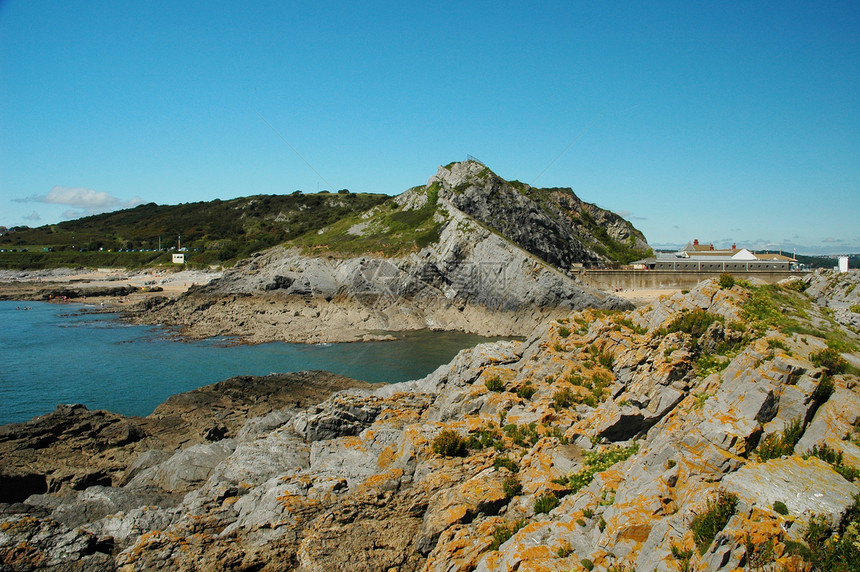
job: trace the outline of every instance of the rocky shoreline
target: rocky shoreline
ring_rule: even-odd
[[[148,421],[71,408],[0,431],[2,467],[33,468],[34,459],[69,467],[75,454],[84,464],[70,474],[57,465],[43,482],[53,491],[32,493],[35,479],[10,481],[0,522],[0,563],[8,570],[479,570],[732,570],[743,567],[804,569],[838,553],[845,562],[860,562],[860,551],[852,548],[860,533],[860,379],[856,374],[858,334],[832,320],[825,309],[828,292],[848,290],[857,274],[844,279],[822,275],[832,285],[815,301],[800,292],[814,285],[722,287],[714,280],[631,312],[582,310],[542,325],[524,342],[497,342],[466,350],[423,380],[375,388],[351,386],[315,403],[324,393],[297,404],[291,392],[309,379],[286,386],[272,399],[265,379],[237,379],[168,400]],[[718,507],[725,513],[706,533],[696,523]]]
[[[26,422],[0,425],[0,511],[9,509],[8,503],[20,503],[32,495],[48,493],[64,496],[96,485],[123,486],[151,461],[168,457],[174,452],[194,446],[235,437],[249,419],[263,417],[277,410],[297,410],[317,404],[336,392],[351,388],[369,389],[375,385],[323,371],[310,371],[262,376],[240,376],[172,396],[146,417],[125,416],[102,410],[90,410],[82,405],[59,405],[56,410]],[[141,463],[140,456],[150,460]]]

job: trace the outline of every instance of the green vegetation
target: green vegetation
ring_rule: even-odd
[[[607,369],[611,370],[614,364],[614,355],[607,351],[599,350],[595,355],[597,362],[601,365]]]
[[[513,473],[517,473],[519,470],[518,464],[514,461],[507,457],[498,457],[494,459],[493,466],[496,468],[504,467]]]
[[[524,520],[520,520],[509,524],[504,524],[497,527],[492,534],[493,539],[489,549],[495,551],[528,523]]]
[[[554,495],[546,492],[535,501],[534,509],[536,514],[547,513],[559,505],[560,500]]]
[[[432,444],[433,451],[437,454],[450,457],[459,456],[466,456],[467,452],[467,441],[460,436],[455,430],[443,430],[434,440]]]
[[[860,571],[860,509],[858,505],[860,497],[855,497],[855,503],[844,518],[839,529],[835,529],[831,526],[829,518],[824,515],[817,515],[810,518],[804,538],[805,544],[792,541],[785,541],[787,553],[799,556],[811,565],[811,569],[816,571],[851,572]]]
[[[567,338],[570,334],[571,332],[569,328],[565,326],[560,326],[558,330],[559,336],[563,338]]]
[[[539,440],[539,436],[537,432],[537,424],[533,422],[531,424],[519,426],[515,424],[509,424],[504,427],[505,434],[512,440],[515,445],[526,448],[533,446]]]
[[[557,410],[568,408],[577,400],[577,397],[570,388],[565,387],[554,392],[552,400],[552,407]]]
[[[773,504],[774,511],[783,516],[788,515],[789,511],[785,503],[781,501],[775,501]]]
[[[630,329],[633,333],[641,335],[647,334],[648,330],[646,328],[635,325],[629,318],[623,317],[616,317],[614,320],[616,324]]]
[[[591,560],[587,559],[582,559],[580,562],[584,569],[588,571],[589,571],[593,570],[595,566],[593,562]]]
[[[732,288],[735,284],[735,280],[732,274],[724,273],[719,276],[719,285],[721,289],[728,289]]]
[[[504,391],[504,384],[501,379],[498,375],[489,378],[485,380],[485,386],[489,391],[500,392]]]
[[[673,544],[671,547],[671,555],[677,560],[680,572],[688,572],[691,570],[690,563],[693,553],[693,549],[683,549],[680,547]]]
[[[594,407],[608,396],[608,389],[613,381],[613,377],[611,373],[607,371],[595,371],[589,379],[585,379],[581,376],[576,374],[571,374],[568,380],[571,385],[584,388],[588,393],[574,392],[569,388],[565,387],[558,391],[553,396],[553,406],[557,409],[565,408],[569,407],[573,404],[583,403],[591,407]]]
[[[598,502],[599,506],[610,506],[615,503],[616,490],[612,489],[608,489],[601,492],[601,498]]]
[[[847,372],[848,362],[842,357],[838,351],[828,347],[817,352],[810,354],[809,359],[815,366],[825,369],[829,375],[836,375]]]
[[[802,436],[803,432],[803,428],[801,418],[796,418],[783,430],[782,434],[769,434],[759,445],[755,451],[758,459],[762,462],[794,453],[795,446]]]
[[[487,427],[471,433],[468,440],[468,448],[473,449],[494,448],[501,451],[504,447],[502,439],[502,433],[491,421]]]
[[[710,354],[703,354],[698,358],[696,365],[696,371],[699,377],[703,378],[714,373],[717,373],[725,369],[729,365],[730,360],[721,358],[721,356]]]
[[[735,512],[738,500],[737,496],[721,491],[715,500],[708,500],[705,511],[695,516],[692,521],[690,526],[694,536],[694,540],[700,553],[704,554],[718,533],[723,529]]]
[[[415,187],[411,192],[427,196],[424,205],[416,209],[405,209],[393,199],[389,199],[388,208],[377,208],[369,217],[356,214],[341,219],[317,232],[306,233],[302,236],[291,241],[290,244],[315,252],[320,251],[339,256],[352,256],[369,253],[380,253],[386,256],[400,256],[423,248],[438,241],[445,223],[436,221],[436,214],[443,214],[437,206],[439,184],[435,183],[428,187]]]
[[[748,283],[737,281],[750,291],[750,296],[742,305],[742,316],[747,323],[750,331],[756,338],[763,336],[769,329],[777,330],[786,335],[798,334],[804,337],[812,336],[824,339],[828,347],[839,352],[849,352],[858,350],[857,344],[849,338],[843,330],[825,310],[820,309],[804,294],[794,289],[775,285],[753,286]],[[818,323],[829,322],[832,327],[822,327],[812,321],[815,317]]]
[[[844,478],[852,483],[860,477],[860,469],[850,466],[844,464],[843,459],[843,454],[834,450],[825,444],[819,448],[816,444],[808,454],[817,457],[827,463]]]
[[[294,193],[289,195],[259,195],[229,200],[168,205],[144,204],[137,207],[36,228],[21,228],[0,237],[0,268],[34,269],[76,266],[98,267],[111,266],[137,267],[170,262],[170,253],[158,251],[159,246],[165,250],[177,247],[181,235],[181,246],[188,249],[188,259],[195,264],[216,264],[239,258],[314,231],[350,215],[364,211],[389,199],[386,195],[368,194],[308,194]]]
[[[619,241],[611,237],[605,228],[596,222],[588,211],[584,208],[579,211],[579,217],[575,217],[573,222],[577,223],[586,229],[597,241],[592,241],[582,237],[584,242],[598,253],[621,264],[628,264],[636,260],[644,258],[653,254],[652,249],[636,249],[635,244],[635,239],[631,236],[629,241]],[[543,189],[539,190],[547,192]]]
[[[566,480],[571,492],[575,493],[591,483],[595,475],[608,469],[616,463],[626,460],[636,453],[639,448],[639,444],[634,444],[628,447],[619,447],[615,446],[601,451],[588,451],[585,455],[585,467],[578,472],[569,476]]]
[[[519,495],[522,491],[522,486],[517,477],[513,475],[508,475],[510,476],[506,476],[503,482],[503,490],[505,494],[506,498],[510,499],[514,497]]]
[[[536,388],[529,382],[527,382],[517,389],[517,394],[520,398],[528,400],[536,393]]]
[[[663,334],[682,332],[689,334],[695,338],[701,337],[712,323],[719,321],[722,322],[723,318],[701,309],[696,309],[688,312],[684,312],[670,323],[666,328]]]

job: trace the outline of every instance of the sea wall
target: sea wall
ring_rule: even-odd
[[[721,272],[714,271],[624,270],[585,270],[576,276],[586,286],[605,290],[624,289],[658,289],[675,288],[690,289],[700,282],[709,278],[718,278]],[[728,272],[735,277],[741,279],[755,278],[766,283],[776,283],[784,279],[793,277],[804,278],[809,272],[787,271],[767,271],[761,272],[751,271],[749,272]]]

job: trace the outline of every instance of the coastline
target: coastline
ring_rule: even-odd
[[[392,332],[424,330],[453,331],[492,337],[526,337],[543,322],[565,317],[570,311],[562,308],[526,308],[515,311],[494,310],[470,304],[456,305],[424,300],[379,300],[369,303],[344,296],[334,298],[291,296],[265,292],[249,295],[203,294],[200,287],[221,276],[221,272],[186,270],[172,272],[147,270],[128,272],[121,269],[82,270],[56,269],[40,271],[0,271],[0,300],[67,302],[89,305],[88,312],[118,312],[120,319],[136,324],[164,326],[175,330],[179,336],[188,339],[204,339],[223,336],[236,338],[238,344],[256,344],[276,341],[311,344],[393,340]],[[656,289],[622,291],[614,294],[640,307],[656,301],[660,296],[679,292],[672,289]]]
[[[27,421],[0,425],[0,492],[0,502],[20,502],[31,494],[75,490],[94,485],[122,485],[134,476],[133,460],[147,451],[175,451],[222,439],[235,437],[249,419],[266,416],[273,411],[304,408],[318,404],[335,392],[350,389],[372,389],[386,384],[373,384],[325,371],[314,370],[256,376],[237,376],[169,397],[145,417],[128,416],[101,409],[89,409],[83,405],[58,405],[55,410]]]

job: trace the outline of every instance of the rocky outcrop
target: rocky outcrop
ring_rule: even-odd
[[[429,179],[428,186],[438,185],[440,196],[464,213],[513,241],[525,250],[532,253],[558,268],[569,269],[576,265],[603,265],[618,262],[611,250],[622,248],[643,255],[650,250],[642,234],[620,216],[579,199],[571,189],[538,189],[522,183],[505,181],[477,161],[465,161],[440,167],[436,175]]]
[[[362,256],[342,256],[324,244],[317,252],[290,245],[277,247],[241,262],[209,284],[193,289],[180,299],[150,298],[134,318],[139,321],[180,326],[185,336],[236,335],[248,342],[279,340],[303,342],[334,342],[379,339],[378,332],[431,328],[489,335],[526,336],[540,323],[583,308],[631,309],[629,301],[584,286],[560,270],[582,262],[605,262],[609,259],[590,250],[576,237],[569,216],[593,211],[603,219],[621,243],[647,247],[640,233],[616,216],[580,202],[573,194],[553,191],[539,204],[473,161],[441,168],[426,186],[411,189],[390,202],[401,216],[432,209],[436,241],[403,255],[385,257],[371,251]],[[389,207],[383,204],[364,214],[361,221],[330,240],[367,239],[392,230],[384,225]]]
[[[808,276],[803,282],[807,294],[819,304],[832,310],[834,319],[840,323],[856,331],[860,330],[860,287],[860,271],[855,269],[845,273],[820,270]]]
[[[146,418],[126,417],[105,411],[91,411],[82,405],[61,405],[53,412],[27,422],[0,426],[0,503],[20,503],[35,494],[80,491],[96,486],[114,486],[124,484],[150,468],[170,459],[175,451],[198,445],[197,461],[184,458],[173,459],[180,472],[195,464],[211,469],[224,458],[225,449],[219,444],[206,461],[205,445],[230,437],[240,438],[258,431],[269,431],[279,424],[286,423],[290,411],[321,401],[333,392],[350,387],[372,387],[368,384],[326,372],[297,372],[257,377],[241,376],[171,397]],[[200,471],[184,476],[162,477],[197,485],[209,475]],[[167,492],[176,492],[189,487],[177,486],[160,487]],[[255,418],[254,423],[246,423],[249,418]]]
[[[138,453],[130,480],[90,486],[73,494],[39,493],[6,508],[0,523],[0,559],[8,568],[59,567],[64,558],[75,558],[95,570],[190,570],[199,568],[282,570],[661,570],[806,569],[836,555],[853,565],[858,557],[857,460],[860,449],[860,378],[831,352],[821,361],[826,341],[810,332],[826,315],[796,290],[741,286],[725,289],[708,280],[691,291],[630,312],[575,311],[536,330],[527,340],[477,345],[422,380],[374,388],[348,389],[308,407],[291,406],[260,413],[215,441],[202,441],[175,454]],[[857,337],[848,329],[830,329],[826,336],[849,357],[856,355]]]

